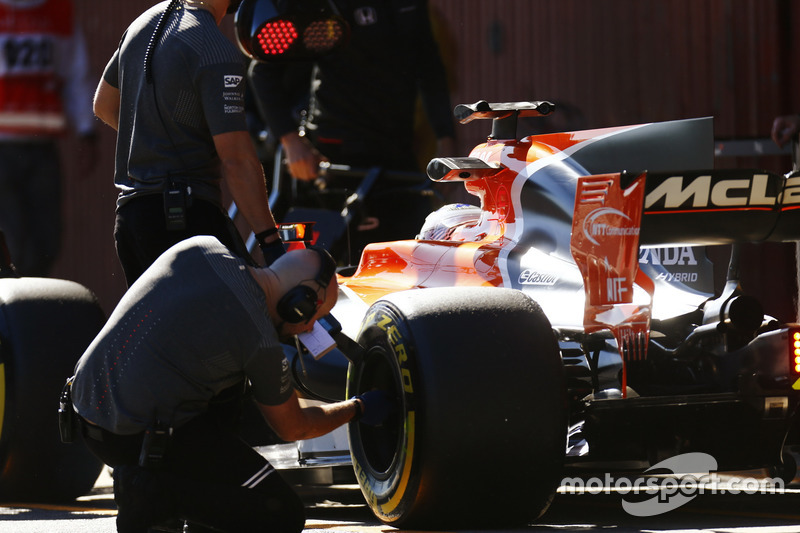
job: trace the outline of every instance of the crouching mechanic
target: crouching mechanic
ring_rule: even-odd
[[[248,381],[260,411],[280,438],[291,441],[319,436],[355,419],[378,425],[388,414],[393,404],[384,393],[374,391],[350,400],[320,406],[300,407],[280,341],[312,328],[315,321],[330,311],[338,298],[334,262],[326,252],[309,248],[288,253],[266,268],[252,268],[211,236],[192,237],[170,248],[127,291],[105,325],[78,362],[72,386],[73,405],[80,418],[85,443],[96,456],[114,468],[114,493],[118,507],[117,528],[120,533],[145,532],[152,526],[187,521],[225,531],[300,532],[304,526],[303,504],[266,459],[237,437],[229,418],[228,399],[239,397]]]

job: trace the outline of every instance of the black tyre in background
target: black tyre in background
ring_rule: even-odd
[[[57,414],[60,394],[78,359],[102,327],[105,317],[93,294],[81,285],[70,281],[40,278],[0,278],[0,501],[69,501],[88,492],[93,486],[103,466],[81,443],[63,444],[60,439]]]

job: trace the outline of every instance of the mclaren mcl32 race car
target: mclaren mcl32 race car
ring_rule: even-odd
[[[511,524],[531,523],[546,511],[569,464],[597,468],[634,465],[641,470],[680,453],[702,452],[715,458],[719,470],[770,468],[779,477],[792,479],[796,466],[787,450],[794,442],[800,379],[800,325],[781,323],[764,312],[757,299],[745,293],[739,279],[740,243],[800,240],[800,178],[762,171],[713,169],[713,126],[707,118],[516,138],[518,118],[550,114],[550,102],[479,103],[455,108],[459,121],[492,120],[492,134],[466,157],[434,159],[428,166],[428,177],[439,182],[459,182],[481,205],[448,205],[431,214],[416,239],[368,245],[352,275],[340,276],[340,299],[332,314],[341,327],[339,348],[319,360],[301,354],[303,387],[342,398],[378,388],[390,391],[399,401],[398,411],[379,428],[350,423],[346,438],[300,443],[299,462],[309,470],[336,463],[345,453],[370,509],[385,523],[406,528],[471,528],[505,519]],[[716,283],[705,247],[724,244],[731,250],[727,279]]]

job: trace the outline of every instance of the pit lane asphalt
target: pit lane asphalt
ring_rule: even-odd
[[[629,515],[621,507],[621,494],[570,494],[562,489],[548,512],[538,523],[522,529],[505,530],[506,533],[540,532],[563,533],[607,532],[616,533],[682,532],[702,533],[800,533],[800,483],[789,485],[781,494],[703,494],[678,509],[658,516],[642,518]],[[109,475],[104,471],[90,494],[69,505],[14,505],[0,503],[0,533],[114,533],[115,508]],[[306,533],[402,533],[398,530],[377,522],[364,504],[356,486],[343,486],[320,490],[300,489],[307,508]]]

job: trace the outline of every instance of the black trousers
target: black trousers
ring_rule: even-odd
[[[268,461],[237,436],[235,432],[212,415],[203,415],[174,430],[167,452],[160,467],[153,470],[162,490],[174,500],[176,518],[207,525],[224,531],[236,532],[241,531],[281,533],[299,533],[304,527],[305,519],[302,501]],[[122,436],[113,434],[82,421],[85,444],[100,460],[112,467],[117,468],[127,465],[137,465],[144,434]]]
[[[62,214],[62,176],[58,146],[55,140],[31,141],[0,141],[0,229],[4,232],[12,260],[21,276],[48,277],[60,252],[63,225]]]
[[[195,198],[187,210],[186,229],[178,231],[167,230],[165,217],[163,196],[159,193],[130,200],[117,209],[114,234],[117,253],[129,287],[166,249],[181,241],[196,235],[211,235],[216,237],[235,254],[245,259],[252,265],[256,266],[232,220],[217,206],[210,202]]]

